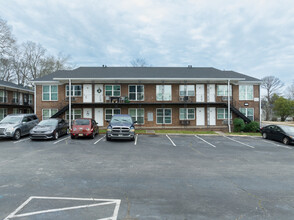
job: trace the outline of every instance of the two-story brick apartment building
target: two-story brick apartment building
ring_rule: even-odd
[[[13,83],[0,80],[0,120],[1,120],[8,114],[29,113],[33,112],[33,105],[34,91],[23,86],[19,85]]]
[[[115,114],[130,114],[138,123],[138,127],[149,129],[162,128],[187,128],[195,129],[199,128],[212,129],[228,129],[228,118],[242,117],[246,121],[255,120],[260,121],[260,80],[232,71],[223,71],[213,68],[198,68],[188,67],[82,67],[68,71],[58,71],[35,80],[36,89],[35,112],[41,120],[51,117],[62,117],[69,120],[69,110],[71,114],[71,119],[86,117],[94,118],[100,126],[107,127],[107,121]],[[228,108],[232,111],[228,115]]]

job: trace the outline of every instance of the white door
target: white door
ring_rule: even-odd
[[[205,109],[203,107],[200,107],[196,108],[196,125],[205,125]]]
[[[204,84],[196,84],[196,102],[204,102]]]
[[[95,103],[102,102],[103,102],[103,84],[95,84]]]
[[[207,108],[207,114],[208,116],[207,115],[208,121],[208,125],[216,125],[216,108],[214,107],[211,107]]]
[[[95,120],[98,124],[98,126],[104,126],[103,112],[103,108],[95,108]]]
[[[207,89],[207,101],[210,102],[215,102],[215,84],[208,84]]]
[[[84,108],[83,111],[83,117],[86,118],[92,118],[92,109],[90,108]]]
[[[83,102],[87,103],[91,103],[92,101],[92,85],[90,84],[84,84],[83,87]]]

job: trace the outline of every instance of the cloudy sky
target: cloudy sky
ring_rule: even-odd
[[[0,16],[12,26],[14,35],[20,43],[28,40],[40,43],[52,54],[62,53],[71,56],[71,62],[78,66],[100,66],[104,64],[111,66],[130,66],[130,61],[137,57],[144,58],[151,66],[185,66],[189,65],[205,67],[213,67],[223,70],[232,70],[259,78],[269,75],[275,75],[286,83],[292,82],[294,78],[294,0],[272,0],[228,0],[224,1],[216,0],[98,0],[0,0]]]

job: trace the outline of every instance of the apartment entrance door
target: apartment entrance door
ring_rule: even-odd
[[[103,112],[103,108],[95,108],[95,120],[98,124],[98,126],[104,126]]]
[[[83,87],[83,102],[86,103],[91,103],[92,101],[92,85],[90,84],[84,84]]]
[[[102,102],[103,102],[103,84],[95,84],[95,103]]]
[[[207,110],[207,115],[208,113],[207,119],[208,117],[208,125],[216,125],[216,108],[214,107],[209,107]]]
[[[200,125],[205,125],[205,111],[203,107],[199,107],[197,108],[196,109],[196,125],[202,126]]]
[[[215,102],[215,84],[208,84],[207,87],[207,102]]]
[[[204,84],[196,84],[196,102],[204,102]]]
[[[83,117],[86,118],[92,118],[92,109],[90,108],[84,108],[83,111]]]

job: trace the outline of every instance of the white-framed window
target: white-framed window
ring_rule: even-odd
[[[13,108],[13,114],[18,114],[19,112],[18,108]]]
[[[58,101],[58,85],[43,85],[42,88],[42,100],[45,101]]]
[[[195,108],[180,108],[179,111],[180,114],[179,115],[180,120],[195,120]]]
[[[239,100],[253,100],[254,95],[253,94],[253,85],[239,85]]]
[[[179,95],[182,96],[195,96],[195,86],[193,85],[180,85],[179,88]]]
[[[242,113],[248,118],[252,121],[254,121],[254,108],[241,108],[238,110]]]
[[[133,121],[137,121],[137,124],[144,124],[144,109],[142,108],[129,108],[129,110],[128,111],[130,116],[132,117]]]
[[[156,110],[156,123],[159,124],[172,124],[172,109],[170,108],[159,108],[157,109]]]
[[[172,99],[172,86],[170,85],[156,85],[156,100],[159,101],[171,101]]]
[[[33,103],[33,95],[31,94],[29,94],[28,103],[31,104]]]
[[[121,86],[119,85],[105,85],[105,95],[108,96],[112,96],[117,97],[121,96]]]
[[[4,118],[6,117],[7,113],[7,109],[5,108],[0,108],[0,121]]]
[[[77,119],[82,118],[82,109],[71,109],[71,120],[73,120]],[[69,120],[69,111],[66,111],[66,120]]]
[[[2,103],[6,103],[7,101],[7,91],[3,90],[0,90],[0,102]]]
[[[144,99],[144,85],[129,85],[129,100],[136,101],[143,101]]]
[[[217,108],[217,119],[228,119],[228,109],[226,108]],[[230,112],[230,119],[232,119],[232,112]]]
[[[18,92],[13,92],[13,98],[12,102],[16,104],[17,102],[18,104]]]
[[[71,85],[71,96],[74,97],[78,97],[82,96],[82,85]],[[66,85],[66,97],[69,97],[69,85]]]
[[[105,109],[105,120],[111,120],[112,116],[117,114],[121,114],[121,109],[117,108],[107,108],[109,109]]]
[[[217,96],[228,96],[228,86],[226,85],[217,85]],[[232,96],[232,85],[230,85],[230,96]]]
[[[42,109],[42,120],[45,120],[50,118],[59,111],[57,110],[59,109]]]

